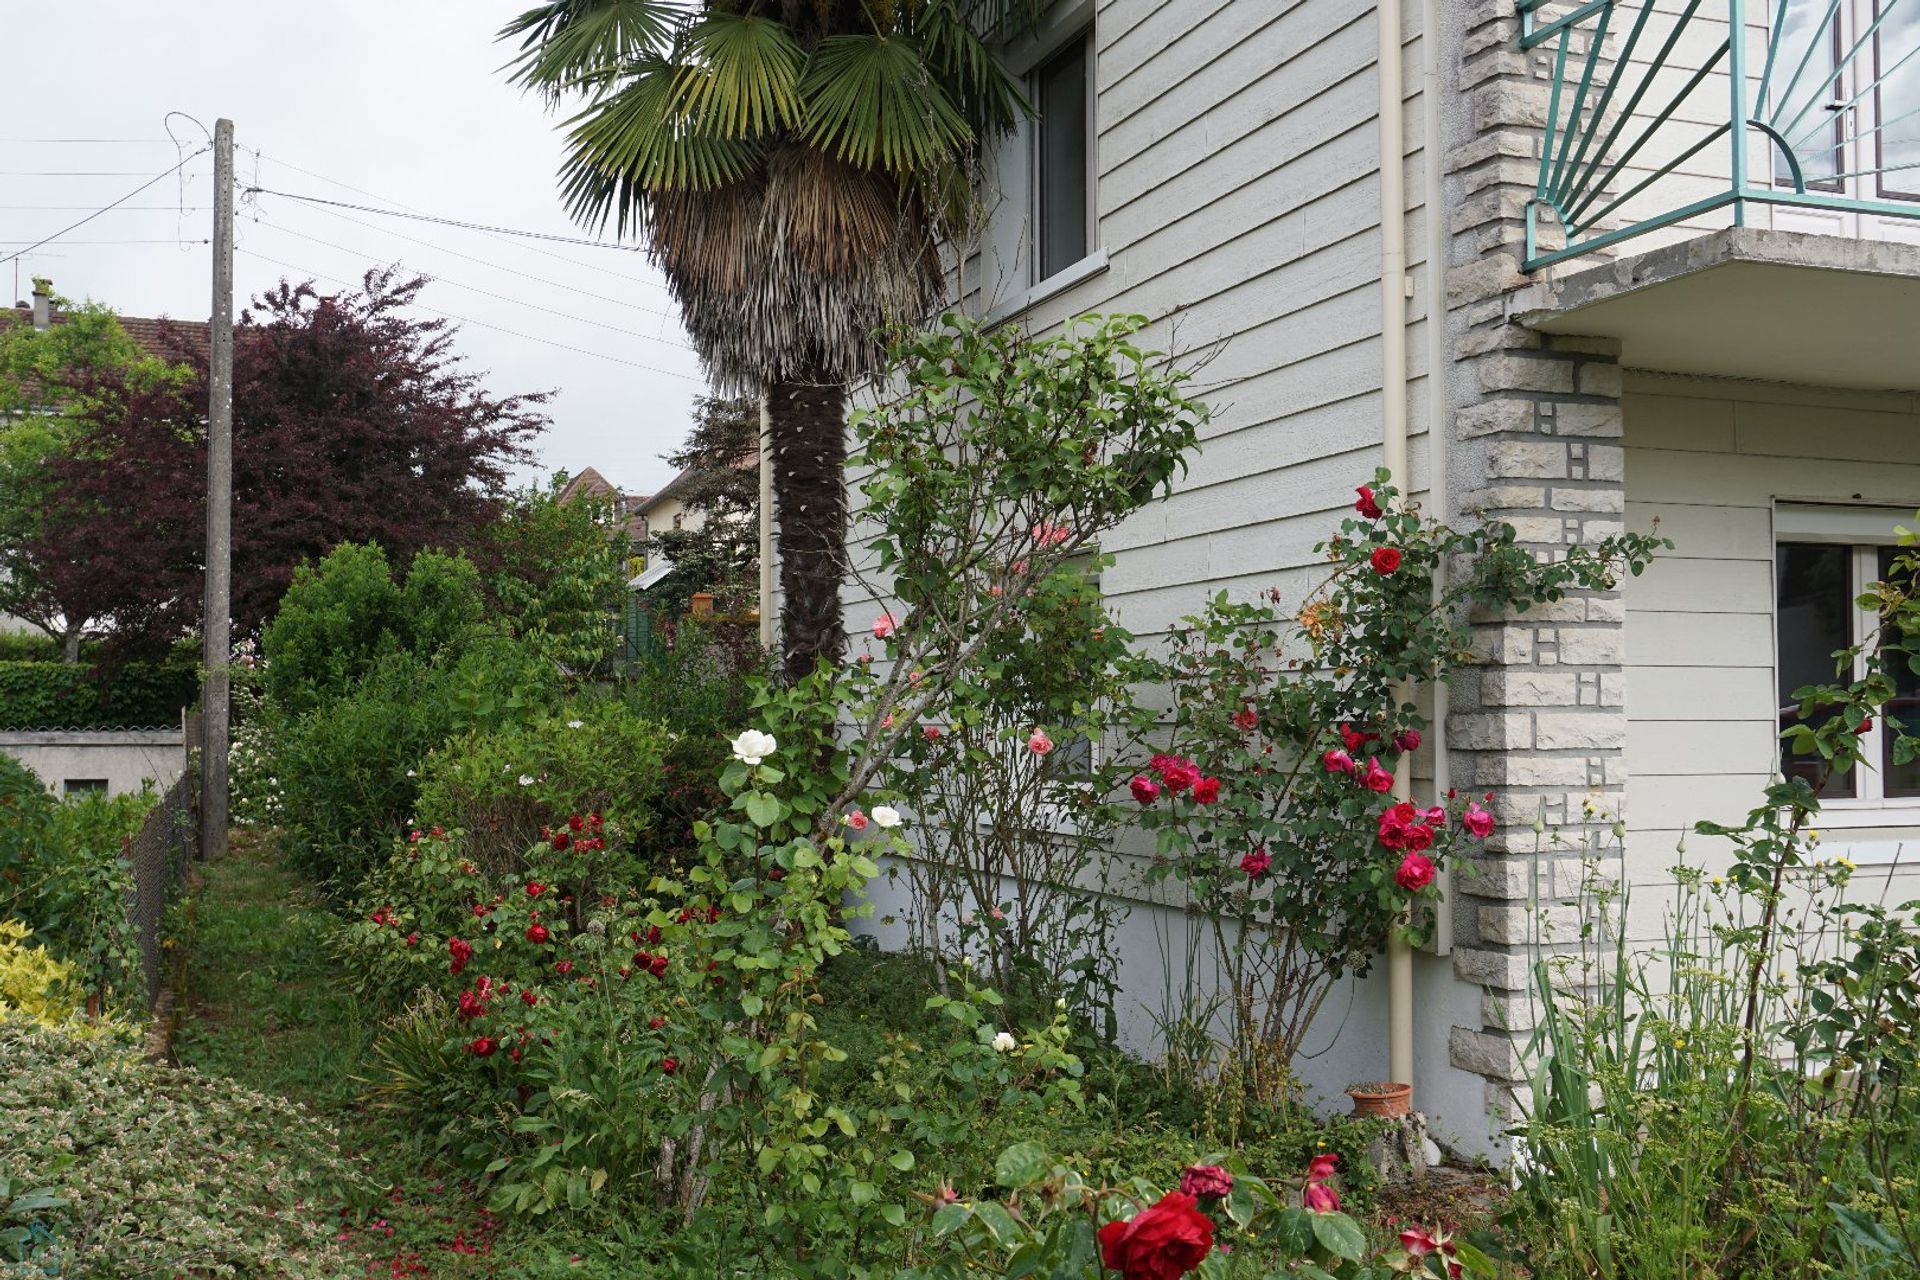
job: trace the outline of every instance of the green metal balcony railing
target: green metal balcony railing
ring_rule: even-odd
[[[1526,268],[1530,270],[1726,209],[1732,225],[1744,225],[1752,205],[1825,210],[1838,230],[1873,236],[1872,218],[1920,216],[1920,0],[1751,0],[1640,0],[1519,0],[1522,48],[1551,50],[1553,75],[1538,182],[1526,210]]]

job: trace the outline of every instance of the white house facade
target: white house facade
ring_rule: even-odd
[[[1037,29],[1003,48],[1043,113],[994,157],[1000,206],[962,284],[976,308],[1044,330],[1084,311],[1143,312],[1158,346],[1211,353],[1196,390],[1215,409],[1190,475],[1102,546],[1116,557],[1102,584],[1123,626],[1150,640],[1217,591],[1295,590],[1364,479],[1385,464],[1429,511],[1506,519],[1543,556],[1626,529],[1672,537],[1676,549],[1628,584],[1478,627],[1477,662],[1442,693],[1418,785],[1494,790],[1505,835],[1453,876],[1438,941],[1412,960],[1411,1051],[1416,1105],[1457,1149],[1495,1155],[1522,1082],[1531,964],[1542,934],[1577,929],[1578,843],[1594,812],[1622,818],[1636,942],[1654,937],[1679,838],[1697,819],[1740,821],[1778,768],[1783,691],[1822,677],[1821,658],[1858,634],[1853,600],[1920,496],[1920,0],[1619,0],[1533,5],[1506,0],[1058,0]],[[1828,800],[1827,846],[1890,876],[1892,902],[1920,895],[1920,880],[1892,865],[1920,825],[1920,770],[1888,764]],[[1379,972],[1333,998],[1301,1077],[1328,1096],[1387,1067],[1388,983]],[[1150,984],[1160,956],[1136,920],[1117,941],[1123,974]],[[1696,837],[1686,857],[1709,867],[1724,853]],[[1150,1050],[1151,1024],[1136,1017],[1128,1039]]]

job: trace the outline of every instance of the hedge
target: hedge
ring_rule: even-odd
[[[171,727],[178,724],[181,710],[194,699],[198,675],[192,666],[177,662],[125,665],[108,676],[87,665],[45,661],[0,661],[0,730],[114,729]]]

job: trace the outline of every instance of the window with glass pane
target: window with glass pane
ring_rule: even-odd
[[[1920,6],[1886,0],[1874,9],[1878,26],[1874,38],[1876,150],[1880,195],[1899,198],[1920,199]]]
[[[1920,675],[1914,674],[1904,656],[1893,663],[1889,673],[1895,685],[1895,696],[1885,705],[1884,712],[1880,766],[1885,797],[1910,798],[1920,796],[1920,759],[1899,765],[1894,762],[1894,743],[1899,734],[1920,735]],[[1894,581],[1893,564],[1901,553],[1897,548],[1880,548],[1877,561],[1879,580]],[[1893,583],[1902,590],[1912,594],[1920,585],[1908,580]]]
[[[1087,256],[1089,236],[1088,153],[1090,130],[1088,99],[1088,37],[1084,33],[1040,69],[1035,78],[1035,104],[1038,109],[1035,186],[1037,198],[1036,218],[1039,279],[1044,279]]]
[[[1784,543],[1777,546],[1776,591],[1777,666],[1779,725],[1784,731],[1800,721],[1794,691],[1809,685],[1834,682],[1836,672],[1834,653],[1853,645],[1855,611],[1851,575],[1852,552],[1848,546]],[[1783,772],[1817,786],[1826,770],[1824,761],[1816,754],[1802,756],[1788,753],[1783,745]],[[1857,796],[1857,772],[1829,776],[1818,794],[1827,798]]]
[[[1839,6],[1831,0],[1786,0],[1769,87],[1771,118],[1779,123],[1797,158],[1806,184],[1835,188],[1839,186],[1841,127],[1839,116],[1827,104],[1841,100]],[[1792,170],[1777,144],[1773,146],[1775,183],[1792,187]]]

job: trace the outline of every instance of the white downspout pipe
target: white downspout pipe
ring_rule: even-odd
[[[1424,322],[1426,417],[1429,477],[1428,504],[1436,519],[1451,520],[1446,454],[1451,430],[1450,372],[1452,364],[1446,277],[1451,260],[1451,240],[1445,186],[1444,143],[1441,112],[1446,85],[1442,67],[1440,0],[1421,0],[1421,40],[1423,71],[1423,202],[1425,211]],[[1432,687],[1433,731],[1430,735],[1436,800],[1445,797],[1452,785],[1447,741],[1450,689],[1443,680]],[[1442,905],[1435,918],[1434,951],[1440,956],[1450,955],[1453,930],[1451,868],[1441,873]],[[1445,590],[1447,566],[1443,562],[1436,571],[1435,594]]]
[[[1378,142],[1381,248],[1380,259],[1383,439],[1384,464],[1404,498],[1412,486],[1408,463],[1406,291],[1407,287],[1404,172],[1404,122],[1401,0],[1378,0],[1377,15]],[[1413,1003],[1411,946],[1396,936],[1389,939],[1387,956],[1389,1080],[1413,1085]],[[1411,767],[1404,760],[1395,775],[1393,795],[1402,801],[1411,795]]]

